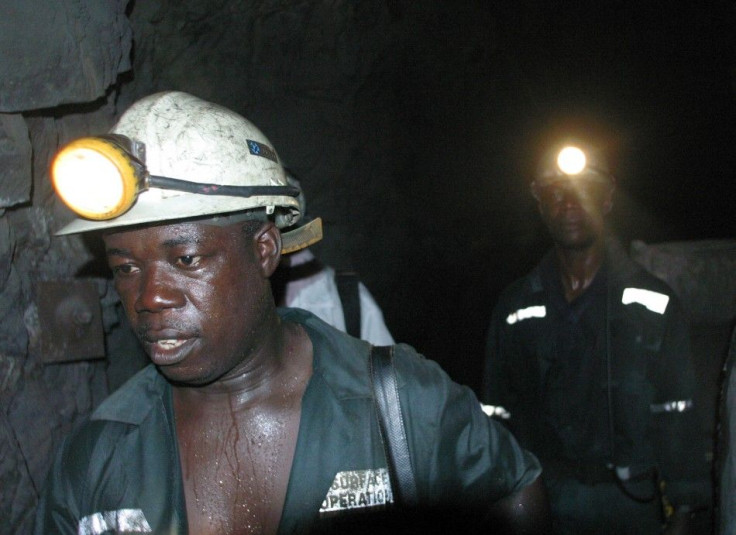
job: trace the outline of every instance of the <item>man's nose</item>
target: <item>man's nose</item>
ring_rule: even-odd
[[[557,201],[559,205],[563,206],[565,208],[570,208],[574,209],[581,208],[586,209],[586,197],[583,192],[577,188],[571,187],[567,188],[561,188],[558,193],[559,196]]]
[[[151,267],[147,267],[143,272],[137,297],[135,303],[135,308],[136,312],[159,312],[171,308],[176,308],[182,306],[185,300],[183,294],[176,284],[174,278],[167,274],[165,269],[155,266]]]

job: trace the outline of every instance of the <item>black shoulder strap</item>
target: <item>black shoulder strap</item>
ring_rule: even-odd
[[[374,393],[374,399],[380,432],[384,447],[392,489],[396,495],[395,500],[397,504],[407,506],[417,505],[417,491],[400,404],[399,395],[393,363],[393,346],[373,346],[371,351],[370,368],[371,377]]]
[[[342,305],[345,320],[346,332],[352,336],[360,338],[361,332],[361,316],[359,294],[359,279],[357,273],[348,271],[337,271],[335,277],[338,291]]]

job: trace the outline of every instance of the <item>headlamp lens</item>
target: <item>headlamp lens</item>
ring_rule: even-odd
[[[562,149],[558,155],[557,160],[558,168],[564,173],[570,175],[575,175],[580,173],[586,168],[587,161],[585,153],[577,147],[569,146]]]
[[[55,158],[51,172],[52,180],[57,193],[67,206],[82,217],[95,220],[104,220],[116,217],[128,210],[135,200],[138,189],[139,175],[129,156],[123,149],[106,140],[99,138],[82,138],[71,143],[61,150]]]

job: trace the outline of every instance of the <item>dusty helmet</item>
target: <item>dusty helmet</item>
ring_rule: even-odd
[[[67,234],[149,223],[239,212],[259,208],[271,215],[279,229],[292,225],[300,219],[298,192],[289,183],[276,151],[262,132],[248,120],[228,109],[182,92],[163,92],[148,96],[136,102],[124,113],[108,135],[80,140],[97,140],[114,154],[113,164],[105,164],[136,176],[128,182],[134,191],[133,198],[122,214],[96,216],[84,215],[62,228],[57,234]],[[79,156],[71,149],[65,157],[65,147],[57,157],[52,168],[52,176],[65,166],[71,169],[66,174],[74,179]],[[57,192],[66,202],[54,177]]]

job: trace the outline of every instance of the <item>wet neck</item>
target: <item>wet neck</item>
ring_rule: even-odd
[[[231,407],[240,407],[245,408],[265,402],[273,397],[282,395],[294,377],[304,377],[311,373],[311,360],[312,354],[311,341],[302,327],[293,323],[284,322],[277,316],[272,325],[264,329],[268,334],[259,346],[237,367],[220,379],[209,385],[201,387],[175,387],[175,394],[181,401],[217,405],[225,402]]]

